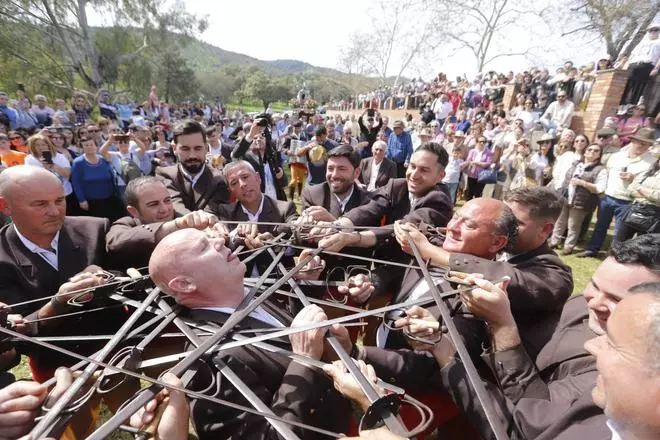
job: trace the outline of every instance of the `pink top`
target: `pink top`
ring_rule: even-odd
[[[472,178],[477,178],[480,171],[484,169],[488,167],[492,162],[493,152],[489,149],[485,147],[483,151],[479,152],[476,147],[469,151],[467,158],[467,162],[484,162],[488,164],[487,167],[483,167],[475,165],[470,165],[467,169],[467,175]]]
[[[645,117],[631,117],[626,119],[619,122],[617,126],[617,130],[619,134],[625,136],[634,134],[639,128],[644,128],[649,127],[649,118]]]

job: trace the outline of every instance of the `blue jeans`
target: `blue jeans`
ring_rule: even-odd
[[[606,195],[600,202],[596,226],[591,238],[587,247],[588,252],[596,253],[601,249],[613,217],[615,220],[615,228],[614,235],[615,237],[621,225],[622,219],[627,211],[628,205],[632,202],[614,198]]]
[[[451,196],[452,205],[454,205],[456,201],[456,198],[457,192],[460,182],[457,182],[453,183],[445,183],[448,189]]]

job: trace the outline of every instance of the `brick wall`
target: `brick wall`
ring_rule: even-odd
[[[594,139],[595,134],[599,128],[601,128],[605,118],[616,114],[627,80],[627,71],[623,70],[608,70],[597,72],[596,80],[593,86],[589,100],[585,111],[581,115],[580,120],[577,113],[571,128],[578,133],[581,131],[587,135],[590,139]]]

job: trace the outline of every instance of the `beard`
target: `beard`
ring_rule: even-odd
[[[200,172],[204,164],[205,163],[197,159],[190,159],[183,162],[181,162],[182,167],[189,173],[194,175]]]

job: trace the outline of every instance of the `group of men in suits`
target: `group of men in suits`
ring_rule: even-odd
[[[26,317],[14,317],[15,325],[32,335],[111,334],[123,321],[122,309],[112,308],[66,320],[48,319],[71,311],[71,292],[104,284],[98,268],[148,267],[154,283],[185,308],[190,319],[212,325],[222,325],[244,299],[243,277],[261,275],[271,260],[265,253],[245,267],[227,247],[239,239],[249,248],[258,248],[289,227],[311,228],[308,246],[411,265],[411,240],[425,259],[437,267],[431,274],[439,291],[452,290],[447,270],[484,275],[473,280],[475,290],[452,301],[452,309],[466,308],[472,315],[456,315],[455,322],[475,364],[491,371],[488,390],[512,438],[608,438],[604,413],[587,397],[595,382],[595,359],[581,347],[588,337],[603,332],[617,301],[638,289],[651,294],[653,287],[633,287],[642,282],[658,282],[657,235],[622,244],[594,275],[586,294],[566,301],[573,289],[572,272],[545,243],[561,210],[561,200],[553,191],[541,188],[525,188],[510,192],[505,202],[489,199],[473,199],[454,213],[446,187],[441,183],[449,156],[439,144],[425,143],[413,153],[404,179],[388,178],[387,163],[379,159],[381,144],[373,143],[373,158],[363,160],[348,144],[335,147],[328,154],[324,182],[305,188],[301,216],[294,205],[268,189],[282,178],[281,168],[264,166],[265,155],[250,146],[262,133],[257,123],[239,145],[243,148],[221,172],[206,166],[207,141],[203,126],[188,121],[175,129],[177,165],[156,170],[158,178],[144,177],[130,181],[126,191],[129,216],[112,224],[95,218],[66,218],[62,185],[47,171],[14,167],[0,174],[0,208],[15,221],[0,232],[0,301],[11,304],[48,296],[60,285],[58,295],[45,305],[33,302],[13,311]],[[455,356],[454,344],[446,336],[425,348],[426,353],[391,326],[408,328],[408,334],[435,335],[426,323],[436,320],[436,309],[416,309],[386,317],[390,324],[374,329],[359,349],[343,327],[299,333],[280,343],[296,354],[332,362],[332,355],[323,348],[323,337],[328,331],[338,337],[347,350],[373,366],[380,377],[392,378],[406,388],[448,393],[485,439],[492,432]],[[219,371],[226,365],[278,416],[344,433],[351,409],[335,390],[351,380],[341,371],[328,371],[335,383],[319,371],[248,346],[210,358],[209,367]],[[350,278],[340,289],[355,306],[367,307],[384,297],[397,304],[428,294],[430,288],[414,269],[374,263],[370,271]],[[264,419],[197,402],[193,406],[191,416],[201,438],[275,438],[277,434]],[[246,329],[310,324],[328,319],[325,311],[315,306],[296,308],[294,302],[267,302],[240,325]],[[53,375],[55,367],[73,363],[56,353],[29,350],[34,379],[41,381]],[[349,257],[328,257],[312,259],[300,276],[323,279],[329,270],[361,264]],[[101,294],[74,297],[85,310],[107,305]],[[216,397],[238,399],[235,388],[223,383],[216,389]],[[75,343],[71,350],[90,355],[99,345]],[[430,232],[445,226],[444,240]],[[372,192],[369,187],[379,181],[384,185]],[[299,431],[304,438],[314,438],[310,432]]]

